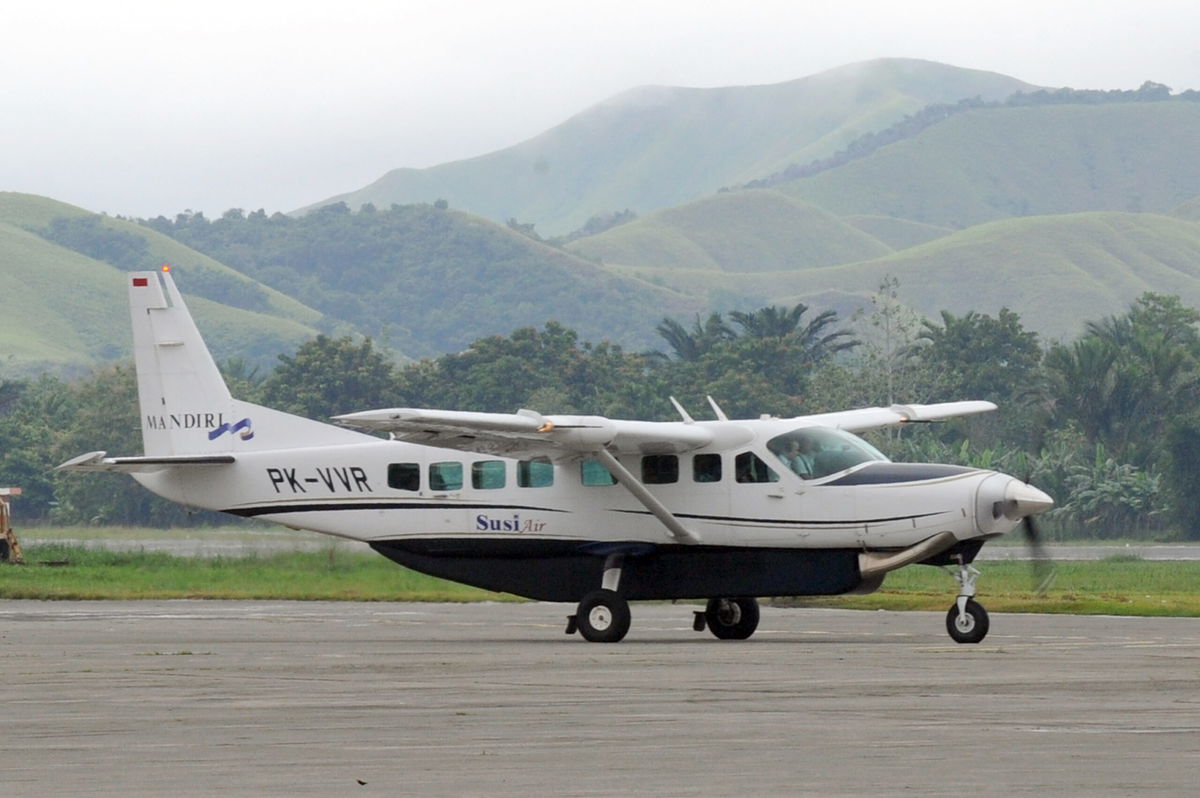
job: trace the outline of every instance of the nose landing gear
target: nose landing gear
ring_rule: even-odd
[[[946,628],[952,639],[961,644],[974,644],[983,640],[989,630],[989,617],[983,606],[974,600],[976,592],[976,581],[981,572],[970,564],[964,563],[960,556],[957,570],[950,572],[959,584],[959,593],[955,603],[947,613]]]

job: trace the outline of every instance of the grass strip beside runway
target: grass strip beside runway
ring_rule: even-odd
[[[191,557],[141,551],[123,552],[48,543],[26,548],[26,566],[0,566],[0,599],[169,599],[173,598],[394,601],[457,601],[510,600],[514,598],[429,577],[401,568],[378,554],[334,549],[241,556]],[[980,564],[979,598],[990,611],[1133,615],[1200,616],[1200,562],[1165,562],[1116,557],[1096,562],[1057,562],[1051,586],[1043,597],[1036,594],[1029,562],[992,562]],[[956,582],[939,568],[914,566],[889,574],[882,589],[871,595],[776,600],[806,606],[902,610],[945,610],[956,593]]]

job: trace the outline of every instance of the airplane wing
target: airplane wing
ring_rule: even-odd
[[[887,408],[865,408],[802,417],[805,421],[857,433],[865,430],[908,423],[930,422],[993,411],[997,409],[996,405],[987,401],[961,401],[955,402],[928,404],[893,405]]]
[[[712,429],[683,422],[655,422],[614,420],[599,416],[546,415],[523,409],[514,414],[470,412],[404,408],[393,408],[341,415],[333,418],[339,424],[389,433],[397,440],[445,448],[514,457],[544,456],[554,459],[595,452],[602,449],[618,453],[677,453],[703,447],[714,440]]]
[[[74,458],[56,467],[56,471],[109,472],[128,473],[148,473],[176,467],[207,467],[225,465],[235,462],[234,455],[197,455],[108,457],[106,452],[99,451],[85,454]]]

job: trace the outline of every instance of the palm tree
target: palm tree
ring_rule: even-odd
[[[702,322],[698,313],[691,331],[687,330],[682,324],[671,318],[665,318],[655,329],[673,349],[677,359],[692,362],[698,361],[720,342],[731,340],[735,334],[725,323],[720,313],[714,312]]]
[[[788,339],[790,343],[797,344],[808,362],[819,362],[839,352],[858,346],[861,342],[853,338],[849,331],[841,330],[825,333],[826,328],[837,321],[837,313],[833,310],[827,310],[815,316],[806,324],[802,326],[803,317],[810,308],[802,302],[789,309],[781,306],[769,306],[750,312],[735,311],[730,314],[731,319],[741,327],[745,336],[757,339],[775,338]]]

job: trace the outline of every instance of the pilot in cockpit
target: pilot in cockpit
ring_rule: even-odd
[[[887,458],[867,442],[849,433],[834,429],[809,427],[778,435],[768,442],[767,447],[790,471],[805,480],[819,479],[866,462],[887,462]]]
[[[814,463],[816,452],[816,444],[809,436],[787,436],[782,441],[782,450],[774,452],[787,468],[804,479],[812,479],[814,472]]]

